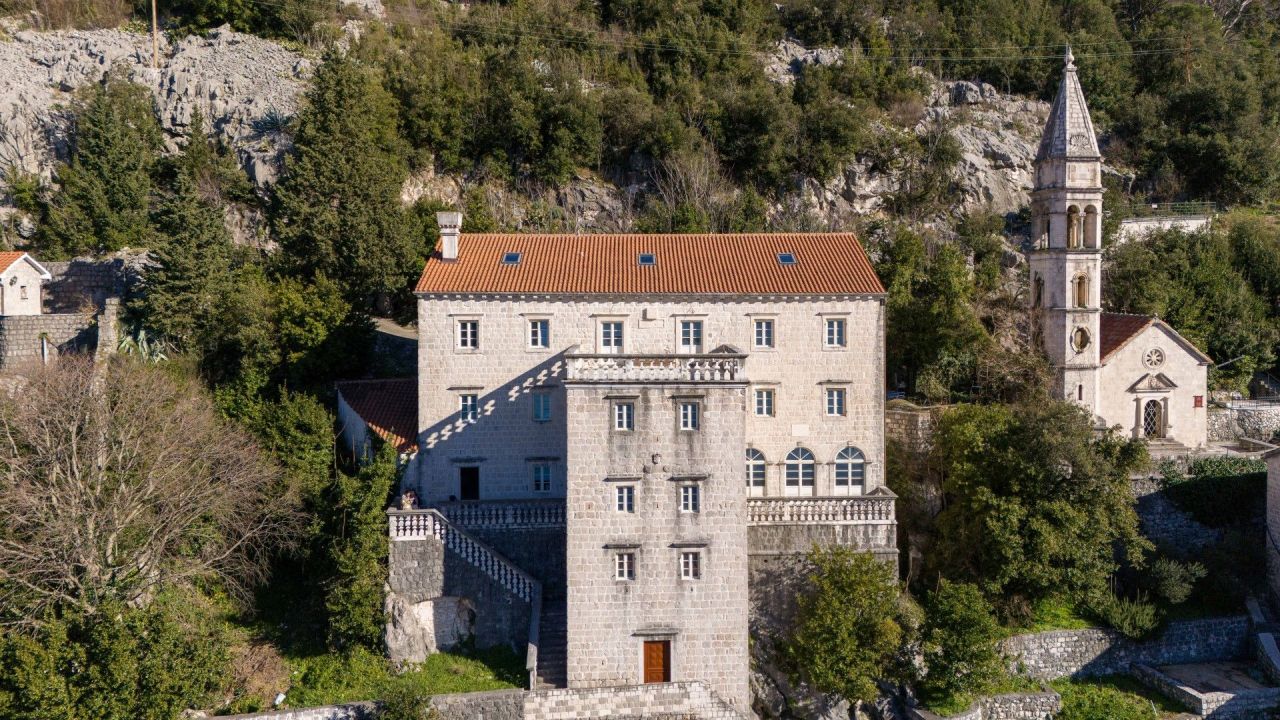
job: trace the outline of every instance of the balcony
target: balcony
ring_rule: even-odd
[[[566,355],[566,382],[633,383],[739,383],[746,382],[744,367],[746,355],[741,354],[716,353],[692,355],[633,355],[577,354]]]
[[[896,522],[894,507],[895,496],[885,488],[880,488],[865,496],[837,497],[784,497],[748,498],[748,526],[785,525],[862,525],[892,523]]]

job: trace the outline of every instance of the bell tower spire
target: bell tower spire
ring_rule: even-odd
[[[1102,207],[1101,158],[1094,129],[1076,71],[1075,59],[1069,46],[1065,50],[1063,73],[1035,158],[1035,182],[1031,198],[1033,248],[1028,254],[1031,277],[1031,309],[1033,330],[1055,371],[1058,396],[1078,402],[1096,416],[1098,405],[1098,377],[1100,365],[1101,266],[1101,213]]]

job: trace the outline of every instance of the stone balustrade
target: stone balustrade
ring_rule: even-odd
[[[591,382],[745,382],[746,378],[743,370],[745,355],[716,354],[712,355],[567,355],[567,381]]]
[[[552,500],[459,502],[438,504],[433,506],[452,523],[463,528],[500,528],[519,529],[542,528],[563,528],[565,524],[565,503],[563,499]]]
[[[748,525],[833,524],[857,524],[890,523],[895,521],[894,496],[813,497],[752,498],[748,499]]]
[[[434,509],[415,510],[388,510],[390,538],[393,542],[434,538],[440,541],[444,547],[483,572],[504,588],[528,603],[541,596],[541,586],[538,581],[485,544],[454,525],[441,513]]]

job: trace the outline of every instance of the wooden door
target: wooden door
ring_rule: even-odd
[[[476,500],[480,499],[479,474],[479,467],[463,467],[459,469],[460,487],[460,500]]]
[[[661,683],[670,682],[670,641],[645,641],[643,645],[644,675],[644,683]]]

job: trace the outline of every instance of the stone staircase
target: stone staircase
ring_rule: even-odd
[[[1146,438],[1149,454],[1153,460],[1158,460],[1170,458],[1177,458],[1185,456],[1191,453],[1191,449],[1174,440],[1166,438]]]
[[[566,601],[562,599],[544,598],[540,620],[537,671],[533,689],[544,690],[567,687],[567,614]]]

